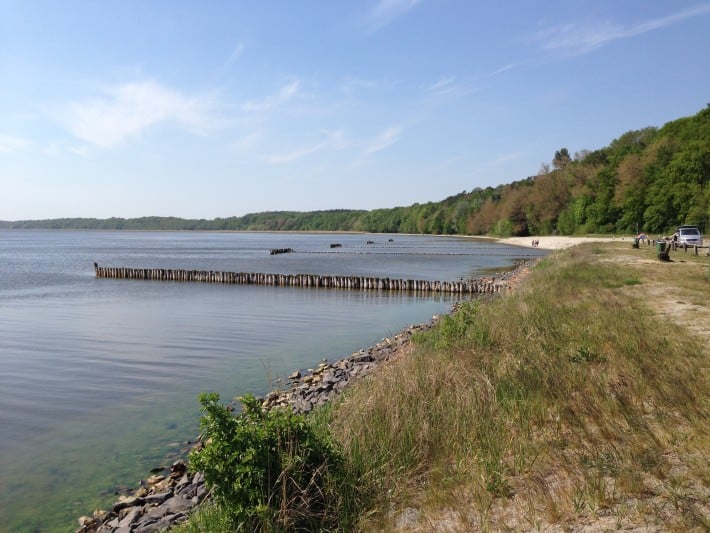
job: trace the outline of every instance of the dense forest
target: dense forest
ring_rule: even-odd
[[[696,115],[669,122],[660,128],[650,127],[625,133],[604,148],[593,151],[583,150],[572,155],[565,147],[557,151],[549,164],[544,164],[537,175],[505,185],[461,192],[442,201],[376,210],[337,210],[306,212],[269,212],[209,220],[189,220],[172,217],[158,217],[93,219],[79,218],[0,222],[0,227],[34,229],[216,230],[323,231],[361,231],[372,232],[493,235],[497,236],[602,233],[668,233],[679,224],[696,224],[705,230],[710,219],[710,104]]]

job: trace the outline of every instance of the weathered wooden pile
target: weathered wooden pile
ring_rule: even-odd
[[[173,269],[117,267],[107,267],[99,266],[95,263],[95,277],[103,278],[214,283],[274,286],[281,287],[332,288],[355,290],[377,290],[409,292],[476,294],[489,294],[499,292],[505,285],[492,278],[481,278],[458,281],[436,281],[353,276],[305,274],[276,274]]]
[[[293,252],[293,248],[278,248],[274,249],[270,249],[270,255],[275,255],[289,253]]]

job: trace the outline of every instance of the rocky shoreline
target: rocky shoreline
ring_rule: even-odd
[[[153,469],[151,476],[141,481],[140,487],[128,495],[121,495],[110,510],[95,510],[92,516],[80,516],[77,533],[125,533],[138,532],[145,533],[158,532],[187,520],[189,513],[210,496],[202,474],[189,472],[186,461],[179,459],[169,467]],[[289,384],[286,388],[268,393],[261,401],[265,409],[288,406],[298,413],[306,413],[332,399],[354,381],[372,373],[377,367],[403,352],[410,344],[413,334],[431,329],[440,317],[436,314],[430,322],[409,326],[393,336],[365,349],[358,350],[347,357],[330,364],[324,360],[317,368],[293,372],[288,378]],[[495,278],[486,279],[499,287],[499,294],[512,289],[536,261],[528,260],[520,263],[515,269]],[[191,446],[202,446],[199,440]],[[458,307],[454,303],[452,313]]]

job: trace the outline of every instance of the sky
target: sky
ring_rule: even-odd
[[[504,184],[534,175],[564,146],[571,153],[602,148],[625,132],[693,115],[710,104],[710,2],[654,0],[475,1],[471,0],[134,1],[66,1],[0,0],[0,220],[88,217],[172,216],[210,219],[274,210],[375,209],[438,201],[460,192]]]

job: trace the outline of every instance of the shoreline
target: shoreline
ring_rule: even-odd
[[[83,232],[140,232],[213,233],[249,233],[284,234],[365,235],[426,236],[432,237],[455,238],[497,242],[510,245],[529,248],[531,240],[536,239],[540,242],[539,248],[550,250],[562,249],[584,242],[605,242],[617,240],[624,240],[625,236],[538,236],[532,235],[524,237],[495,237],[484,235],[452,234],[405,233],[397,232],[371,232],[359,230],[261,230],[239,229],[116,229],[94,228],[20,228],[4,227],[0,225],[0,230],[15,231],[52,231]]]
[[[190,512],[198,507],[209,495],[202,473],[189,473],[186,459],[178,459],[169,467],[158,467],[151,470],[152,475],[141,481],[138,488],[118,497],[110,510],[95,510],[91,516],[79,516],[77,533],[114,532],[131,530],[148,531],[159,531],[186,521]],[[260,399],[264,409],[289,407],[298,413],[307,413],[335,398],[351,383],[374,372],[383,364],[406,353],[410,349],[413,335],[430,329],[440,320],[440,315],[435,315],[427,322],[408,326],[391,336],[331,363],[324,360],[315,368],[295,371],[284,380],[287,386],[271,391]],[[481,294],[461,301],[476,299],[487,300],[514,290],[538,259],[528,259],[519,262],[515,268],[497,277],[487,277],[475,278],[489,280],[500,287],[501,291],[491,294]],[[455,313],[461,302],[455,302],[446,314]],[[201,446],[200,436],[189,448]]]
[[[492,239],[503,244],[528,248],[532,248],[531,243],[534,239],[538,241],[536,248],[547,250],[555,250],[564,249],[584,243],[624,241],[627,236],[530,236],[525,237],[510,237],[504,238],[478,237],[484,239]]]

